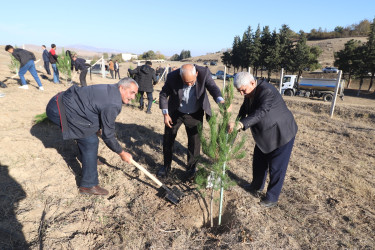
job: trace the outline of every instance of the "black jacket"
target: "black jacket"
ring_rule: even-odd
[[[47,50],[45,49],[44,48],[42,56],[43,58],[44,63],[45,62],[49,62],[49,54]]]
[[[50,51],[49,54],[49,60],[51,64],[56,64],[57,62],[58,57],[56,53],[54,54],[56,55],[52,55]]]
[[[121,153],[122,149],[115,137],[115,121],[122,108],[122,101],[120,92],[117,84],[100,84],[83,87],[79,87],[74,85],[64,92],[60,93],[58,97],[58,105],[61,119],[63,138],[64,140],[85,138],[94,134],[100,129],[102,129],[102,138],[106,145],[113,151],[117,153]]]
[[[131,75],[135,75],[134,80],[138,83],[139,87],[139,91],[149,92],[153,92],[153,83],[156,83],[157,79],[156,78],[155,70],[153,69],[148,65],[142,65],[144,66],[139,66],[135,69],[134,70],[128,69],[128,70]]]
[[[23,49],[17,48],[16,47],[13,51],[12,55],[20,62],[20,68],[24,66],[25,64],[31,60],[35,61],[36,60],[35,55],[31,52]]]
[[[181,78],[180,73],[180,69],[168,73],[167,79],[160,93],[159,104],[160,109],[168,109],[168,113],[171,115],[179,108],[182,101],[183,93],[183,88],[184,84]],[[208,90],[210,94],[214,99],[216,101],[218,97],[222,97],[221,91],[212,78],[211,73],[207,68],[200,66],[195,65],[196,69],[198,73],[197,79],[196,86],[197,101],[208,116],[212,115],[210,104],[206,90]]]
[[[239,112],[238,117],[243,124],[245,129],[250,128],[256,144],[263,153],[269,153],[287,143],[296,135],[298,128],[293,116],[293,115],[287,107],[282,97],[276,88],[265,80],[257,84],[252,103],[251,103],[250,98],[245,98]]]
[[[75,68],[76,71],[80,70],[82,71],[87,70],[88,67],[86,65],[86,60],[82,58],[77,58],[74,62],[73,60]]]

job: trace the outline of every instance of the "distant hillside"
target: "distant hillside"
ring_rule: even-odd
[[[307,44],[311,46],[317,46],[322,49],[322,53],[319,58],[319,62],[323,67],[328,66],[333,66],[334,60],[334,52],[344,49],[345,43],[352,39],[356,40],[360,40],[362,42],[366,42],[368,37],[352,37],[350,38],[339,38],[320,40],[311,41],[307,41]],[[220,52],[221,53],[216,53],[210,54],[194,57],[192,57],[189,61],[197,62],[210,61],[216,61],[221,62],[221,56],[224,54]]]

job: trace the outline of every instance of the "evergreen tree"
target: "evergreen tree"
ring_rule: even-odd
[[[292,66],[292,71],[298,73],[297,81],[299,81],[299,77],[301,76],[304,69],[309,67],[310,66],[309,62],[310,58],[310,49],[306,42],[307,41],[305,33],[302,31],[300,31],[300,36],[298,41],[294,50],[293,56],[294,60]]]
[[[292,32],[288,26],[284,24],[280,30],[279,29],[280,47],[280,64],[281,68],[284,68],[286,72],[291,71],[292,59],[293,47],[293,43],[291,39],[292,33]]]
[[[268,69],[271,61],[272,61],[271,49],[272,43],[272,38],[271,34],[269,30],[269,26],[265,26],[262,31],[261,38],[262,51],[261,54],[260,58],[261,74],[261,78],[263,74],[263,70]]]
[[[253,54],[252,52],[253,58],[253,66],[255,74],[256,77],[257,75],[258,69],[261,65],[261,54],[262,50],[261,35],[260,25],[258,24],[257,30],[256,31],[253,37]]]
[[[221,55],[222,63],[228,68],[230,68],[232,64],[231,63],[231,53],[229,51],[225,51],[227,52],[224,52],[222,56]]]
[[[368,40],[366,44],[367,50],[367,62],[368,72],[371,73],[371,77],[369,86],[368,91],[370,91],[372,87],[373,83],[374,76],[375,72],[375,18],[374,18],[372,23],[370,26],[370,31],[368,36]]]
[[[190,58],[191,56],[190,50],[182,50],[179,57],[179,60],[184,60],[182,59]]]
[[[63,47],[61,53],[58,57],[57,62],[56,64],[59,71],[64,77],[66,80],[66,84],[68,81],[68,79],[71,79],[71,58],[65,52]]]
[[[366,75],[367,75],[368,69],[367,63],[368,57],[366,44],[363,45],[359,46],[354,50],[354,52],[355,56],[353,60],[354,75],[360,79],[359,88],[357,95],[358,97],[359,95],[363,84],[363,80]]]
[[[253,36],[251,28],[251,26],[248,26],[247,30],[244,32],[243,37],[241,43],[241,67],[246,69],[252,65],[253,63]]]
[[[232,63],[231,63],[236,71],[238,71],[238,70],[241,65],[241,40],[239,36],[235,36],[234,38],[232,50]]]
[[[219,114],[213,113],[209,121],[210,136],[207,140],[202,130],[202,126],[199,126],[199,132],[202,144],[202,151],[209,159],[209,163],[204,164],[204,167],[199,169],[196,181],[198,188],[205,188],[207,185],[207,178],[210,173],[213,180],[220,180],[220,185],[213,185],[211,195],[211,207],[210,211],[211,222],[211,226],[213,226],[213,216],[212,212],[214,191],[219,189],[219,188],[223,190],[228,188],[233,183],[225,173],[228,168],[227,162],[234,159],[240,159],[245,156],[245,152],[241,150],[245,142],[244,136],[241,141],[235,145],[234,144],[238,131],[234,131],[230,134],[226,133],[231,116],[231,113],[227,111],[233,100],[233,94],[234,90],[233,81],[232,79],[229,84],[225,87],[223,95],[225,98],[225,103],[219,107]],[[238,121],[236,121],[237,126]]]
[[[174,54],[170,59],[172,61],[179,61],[180,59],[179,60],[179,55],[178,54]]]
[[[270,81],[272,71],[276,71],[280,70],[281,59],[280,56],[280,43],[279,36],[276,31],[275,29],[272,34],[271,40],[271,44],[268,49],[269,56],[267,64],[268,72],[268,81]]]
[[[351,82],[352,75],[354,74],[355,69],[353,63],[355,59],[355,49],[361,45],[361,42],[357,40],[351,39],[344,45],[344,49],[337,52],[334,55],[335,58],[334,65],[344,72],[348,74],[348,82],[346,87],[348,88],[350,86]]]

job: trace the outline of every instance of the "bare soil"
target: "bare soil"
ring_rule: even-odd
[[[69,85],[54,85],[51,80],[42,80],[46,91],[40,92],[30,73],[26,74],[30,86],[29,90],[18,89],[19,78],[9,79],[13,74],[8,70],[9,57],[0,46],[0,82],[5,80],[8,87],[0,90],[7,95],[0,99],[0,248],[65,249],[246,249],[250,248],[325,249],[349,248],[362,249],[374,249],[375,243],[375,94],[364,91],[357,97],[355,84],[348,90],[344,101],[338,100],[333,119],[328,116],[330,105],[321,100],[298,97],[284,97],[296,120],[299,128],[278,208],[264,209],[259,206],[259,199],[252,196],[242,187],[252,180],[251,166],[254,143],[250,131],[241,132],[240,136],[247,136],[244,150],[248,153],[243,160],[230,162],[228,174],[238,184],[225,192],[223,223],[221,227],[209,228],[209,201],[207,193],[196,191],[195,185],[184,182],[186,159],[187,137],[182,127],[176,139],[173,175],[165,182],[169,186],[177,186],[187,194],[178,205],[172,205],[162,197],[153,182],[129,164],[125,164],[100,141],[99,158],[106,163],[98,167],[100,184],[111,192],[107,197],[91,197],[78,195],[77,187],[80,177],[80,164],[76,158],[77,148],[73,141],[63,141],[59,129],[49,122],[34,124],[34,117],[44,112],[48,100],[59,91],[64,91]],[[133,106],[125,106],[117,119],[116,135],[121,145],[142,165],[155,174],[163,161],[162,150],[163,120],[158,105],[154,103],[151,116]],[[95,74],[88,84],[117,83],[115,79],[103,79]],[[233,110],[238,110],[243,98],[236,93]],[[129,64],[121,64],[121,73],[124,77]],[[162,83],[155,86],[154,97],[158,96]],[[38,63],[39,76],[45,72]],[[216,80],[218,86],[222,86],[223,80]],[[214,214],[217,219],[217,205]],[[212,100],[212,107],[217,108]]]

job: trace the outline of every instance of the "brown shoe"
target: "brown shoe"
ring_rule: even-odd
[[[97,160],[97,165],[104,165],[104,163],[98,159]]]
[[[90,188],[80,187],[79,188],[79,192],[80,194],[95,195],[108,195],[109,192],[105,189],[97,185]]]

